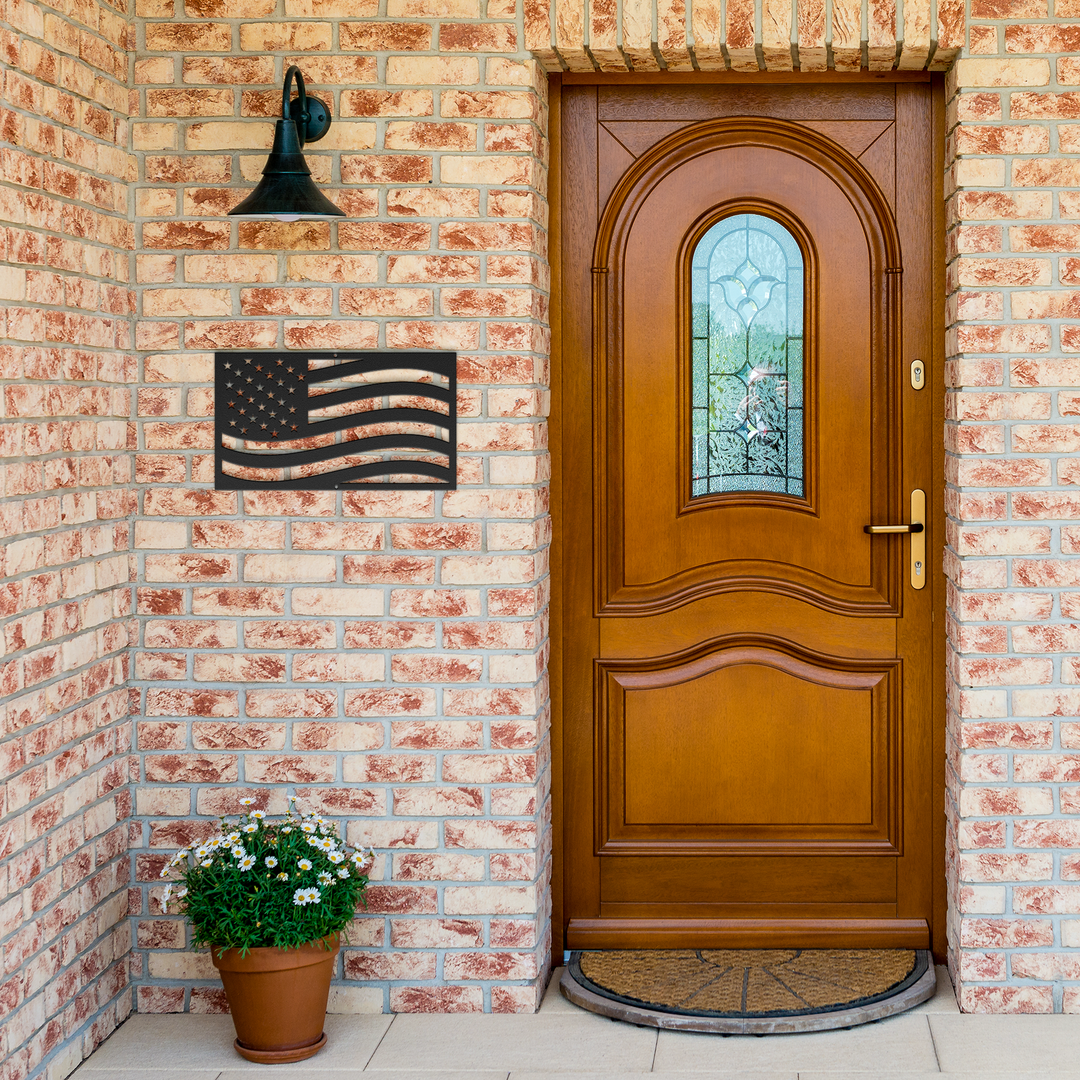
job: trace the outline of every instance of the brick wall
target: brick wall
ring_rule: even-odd
[[[854,5],[783,7],[709,4],[605,7],[464,0],[141,0],[135,11],[6,0],[0,8],[0,355],[3,359],[4,795],[0,856],[4,1079],[65,1074],[130,1008],[127,957],[142,1011],[223,1008],[205,957],[186,951],[183,923],[159,913],[154,882],[163,857],[249,793],[272,811],[294,792],[379,851],[370,911],[358,921],[333,991],[337,1010],[532,1010],[549,952],[550,783],[548,661],[546,83],[543,68],[626,70],[771,67],[945,67],[964,49],[948,80],[948,448],[950,964],[966,1010],[1080,1011],[1080,537],[1075,457],[1080,428],[1080,10],[1042,0],[970,0],[965,20],[955,4],[864,5],[867,40],[853,44]],[[461,484],[457,493],[234,493],[212,491],[212,351],[230,348],[448,348],[459,352]],[[259,177],[290,61],[334,113],[330,135],[306,154],[317,179],[353,220],[329,224],[236,222],[224,216]]]
[[[128,898],[129,760],[132,726],[129,714],[130,530],[134,501],[129,444],[136,367],[131,338],[129,181],[135,173],[128,149],[128,18],[125,11],[97,1],[55,6],[8,0],[0,7],[0,535],[0,618],[3,628],[0,718],[0,1016],[0,1075],[9,1080],[35,1075],[65,1076],[130,1011]]]
[[[134,527],[140,636],[134,659],[139,753],[136,966],[140,1011],[221,1010],[223,997],[207,957],[187,952],[183,921],[160,915],[155,884],[163,858],[249,794],[269,811],[283,810],[287,793],[339,820],[350,840],[379,850],[368,907],[342,956],[333,1007],[348,1011],[534,1010],[549,952],[550,777],[547,682],[547,457],[546,78],[521,50],[515,4],[492,0],[388,0],[385,11],[367,0],[285,0],[284,16],[271,0],[151,1],[138,9],[133,134],[142,169],[135,187],[141,376],[135,473],[142,503]],[[435,348],[459,351],[459,489],[455,492],[213,492],[212,350],[232,348]],[[261,173],[290,62],[335,117],[329,135],[305,154],[316,179],[355,221],[282,225],[226,218]]]
[[[951,965],[960,982],[962,1008],[974,1011],[1080,1012],[1080,723],[1080,591],[1080,501],[1076,452],[1080,447],[1080,324],[1080,259],[1080,26],[1069,22],[1080,8],[1060,1],[1051,20],[1045,0],[972,0],[968,58],[959,62],[949,79],[949,285],[947,471],[949,614],[949,845]]]

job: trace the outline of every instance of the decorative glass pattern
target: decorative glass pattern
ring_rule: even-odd
[[[740,214],[719,220],[697,243],[692,262],[692,497],[727,492],[774,492],[803,496],[805,488],[803,443],[804,421],[803,297],[804,269],[801,251],[794,237],[783,225],[761,214]]]

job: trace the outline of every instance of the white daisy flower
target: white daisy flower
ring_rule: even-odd
[[[244,806],[249,806],[255,804],[255,799],[250,797],[246,797],[239,800],[240,804]]]
[[[254,865],[256,861],[255,855],[248,855],[239,862],[239,868],[244,871],[251,869]]]
[[[272,869],[278,865],[278,859],[274,856],[267,856],[264,861],[266,867]]]
[[[204,845],[200,845],[194,852],[196,859],[201,859],[205,858],[208,853],[208,848]]]
[[[283,834],[290,834],[294,829],[290,826],[286,826],[281,830]]]
[[[301,826],[302,831],[309,834],[316,832],[317,826],[310,821],[304,821]]]
[[[205,868],[210,868],[213,864],[213,859],[206,859],[199,864]]]
[[[312,864],[310,860],[304,858],[299,860],[298,864],[298,868],[303,871],[308,871],[312,869]]]
[[[325,837],[315,842],[315,846],[326,852],[334,851],[336,846],[333,839]]]
[[[289,874],[283,871],[277,874],[277,880],[284,881],[289,881]]]
[[[318,878],[319,883],[324,887],[333,884],[333,878],[328,872],[324,871],[319,873]]]
[[[337,850],[335,850],[328,853],[328,860],[335,864],[338,864],[344,861],[346,857],[343,853]]]
[[[240,832],[235,830],[225,837],[225,842],[230,845],[236,844],[240,840],[241,836]]]
[[[259,827],[257,822],[250,822],[244,825],[242,829],[243,833],[251,834],[257,831]]]
[[[347,867],[340,867],[337,871],[337,877],[341,879],[347,879],[351,876]]]
[[[261,820],[266,817],[266,812],[261,810],[251,811],[249,815],[252,819]]]
[[[238,859],[244,858],[247,853],[241,844],[235,844],[231,849],[231,854]]]
[[[182,899],[187,896],[188,892],[187,887],[182,887],[177,891],[175,895],[177,899]]]
[[[168,908],[168,904],[171,898],[173,887],[171,883],[166,885],[161,899],[161,904],[163,913],[167,913]]]
[[[302,906],[320,902],[321,898],[321,892],[316,888],[313,887],[305,889],[298,889],[294,892],[293,899],[294,906]]]

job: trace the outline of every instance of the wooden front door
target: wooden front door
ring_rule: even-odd
[[[935,90],[928,80],[853,84],[563,85],[561,97],[561,387],[558,406],[561,505],[564,927],[567,948],[746,946],[930,946],[937,878],[943,874],[942,739],[934,733],[943,650],[932,619],[940,591],[940,357],[936,332]],[[922,533],[867,533],[865,526],[910,526],[913,513],[926,523]]]

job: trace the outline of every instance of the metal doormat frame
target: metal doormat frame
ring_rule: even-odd
[[[915,964],[908,976],[885,992],[846,1003],[815,1009],[762,1014],[682,1010],[662,1006],[650,1008],[638,1000],[613,993],[593,983],[581,970],[581,950],[572,951],[560,982],[560,993],[572,1003],[588,1011],[638,1025],[670,1030],[722,1034],[791,1034],[849,1028],[893,1016],[911,1009],[932,997],[936,988],[935,966],[929,950],[916,950]]]

